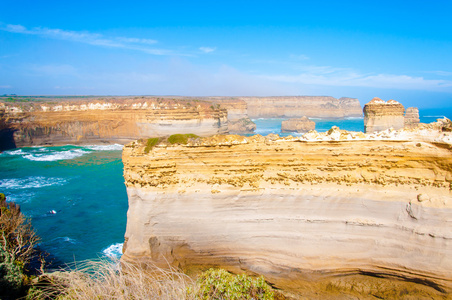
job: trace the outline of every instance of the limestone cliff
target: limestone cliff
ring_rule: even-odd
[[[48,102],[14,103],[4,103],[1,118],[3,137],[1,144],[5,145],[7,141],[5,137],[12,138],[16,146],[43,145],[53,145],[109,142],[110,143],[125,143],[139,138],[164,136],[176,133],[193,133],[203,136],[227,132],[227,110],[211,106],[209,102],[194,100],[177,100],[153,98],[147,99],[143,97],[135,99],[108,99],[104,100]]]
[[[129,200],[123,259],[133,261],[150,260],[161,266],[172,265],[190,271],[216,266],[236,272],[246,272],[264,275],[272,284],[310,297],[320,297],[315,288],[321,284],[328,289],[353,286],[365,290],[392,288],[381,284],[383,278],[403,279],[402,285],[410,293],[424,292],[433,297],[443,297],[452,290],[452,233],[450,225],[452,213],[452,144],[451,133],[439,130],[451,122],[447,120],[418,131],[406,131],[387,135],[400,138],[392,141],[390,137],[343,132],[336,128],[327,133],[317,134],[318,142],[306,137],[282,138],[276,135],[248,137],[225,135],[190,140],[187,145],[156,145],[149,154],[144,154],[144,145],[134,142],[125,146],[123,154],[124,174]]]
[[[365,105],[363,109],[364,115],[364,132],[369,133],[385,130],[391,127],[396,130],[403,128],[405,124],[404,114],[405,110],[404,106],[398,102],[393,100],[390,100],[386,102],[379,98],[375,97],[370,102]]]
[[[305,116],[301,117],[303,118],[284,120],[286,121],[282,121],[281,126],[281,132],[290,132],[305,133],[312,130],[315,130],[315,122],[310,120]]]
[[[285,97],[239,97],[246,102],[248,115],[251,118],[274,118],[278,117],[293,118],[305,116],[309,117],[328,118],[362,117],[362,110],[358,99],[344,97],[339,99],[325,96],[290,96]]]

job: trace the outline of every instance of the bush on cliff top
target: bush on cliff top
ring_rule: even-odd
[[[195,299],[228,299],[232,300],[247,299],[263,299],[265,300],[274,299],[274,294],[273,290],[265,281],[263,277],[254,278],[246,275],[234,275],[222,269],[209,269],[209,270],[201,274],[197,281],[197,286],[198,290],[194,293]]]
[[[200,137],[194,134],[173,134],[175,135],[171,135],[168,139],[168,142],[171,144],[187,144],[189,138],[198,138]]]
[[[28,288],[27,284],[29,279],[26,273],[33,256],[38,254],[35,248],[39,240],[32,227],[29,220],[20,212],[20,207],[14,203],[7,203],[5,195],[0,192],[0,285],[0,299],[15,299],[25,295]]]
[[[152,148],[160,142],[160,138],[149,138],[146,143],[146,146],[144,150],[145,153],[149,153]]]

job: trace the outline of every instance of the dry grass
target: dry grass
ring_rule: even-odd
[[[187,293],[189,285],[193,290],[193,281],[186,275],[173,269],[164,270],[149,264],[138,266],[124,262],[101,260],[103,261],[89,261],[77,266],[76,270],[50,273],[41,276],[38,283],[35,285],[34,292],[29,295],[29,299],[114,299],[193,299],[195,298]]]

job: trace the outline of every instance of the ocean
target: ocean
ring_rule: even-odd
[[[30,218],[37,233],[41,238],[40,247],[51,254],[57,263],[72,264],[76,262],[104,257],[120,257],[126,225],[126,216],[128,207],[126,190],[123,177],[123,165],[121,159],[122,145],[98,146],[78,146],[68,145],[59,147],[30,147],[6,151],[0,154],[0,192],[5,194],[8,200],[20,204],[23,213]],[[342,129],[357,131],[363,131],[363,118],[351,118],[337,120],[315,119],[317,132],[326,131],[335,125]],[[257,125],[256,133],[263,135],[280,132],[282,119],[258,119],[253,120]],[[420,110],[421,122],[429,123],[445,116],[452,119],[452,109]]]

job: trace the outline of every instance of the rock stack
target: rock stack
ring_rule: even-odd
[[[315,130],[315,122],[310,120],[306,116],[302,116],[304,117],[282,121],[281,128],[281,132],[290,132],[305,133],[311,130]]]
[[[405,114],[405,118],[404,127],[412,129],[412,128],[416,128],[420,122],[419,116],[419,112],[418,108],[414,107],[409,107],[408,109],[407,107]]]
[[[375,97],[370,102],[365,105],[363,110],[364,114],[364,133],[371,133],[384,130],[391,128],[396,130],[404,128],[405,124],[405,119],[404,115],[405,109],[403,105],[398,102],[394,100],[390,100],[386,102],[379,98]]]

